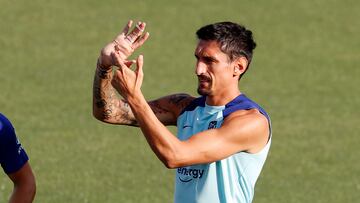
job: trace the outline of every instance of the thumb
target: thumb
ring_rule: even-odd
[[[137,80],[136,81],[137,86],[141,86],[143,79],[143,55],[139,55],[138,59],[137,57],[136,66],[137,66],[135,71],[136,73]]]

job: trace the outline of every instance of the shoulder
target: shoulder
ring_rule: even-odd
[[[248,110],[240,110],[232,112],[229,116],[225,118],[222,126],[225,130],[231,134],[236,137],[238,137],[234,139],[247,143],[246,147],[244,147],[245,151],[251,153],[255,153],[261,150],[266,144],[269,138],[270,134],[269,122],[265,115],[261,113],[258,109],[250,109]]]
[[[259,111],[258,109],[254,108],[252,109],[242,110],[238,110],[231,113],[225,118],[224,123],[226,122],[233,121],[237,121],[248,120],[260,122],[266,124],[268,123],[266,116]]]
[[[234,127],[235,128],[241,127],[244,129],[249,130],[253,132],[263,131],[267,131],[269,127],[269,122],[267,118],[259,109],[253,108],[251,109],[243,109],[234,111],[227,116],[224,120],[223,126],[224,125],[229,125]]]

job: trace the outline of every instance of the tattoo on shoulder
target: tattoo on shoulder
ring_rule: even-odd
[[[168,113],[169,111],[161,106],[160,102],[155,100],[156,101],[153,101],[149,102],[149,104],[151,108],[155,114],[159,113],[160,114],[164,113]]]
[[[180,111],[184,109],[185,107],[189,105],[194,98],[187,94],[177,94],[170,96],[169,101],[169,103],[174,105],[177,106]]]
[[[189,97],[187,94],[174,94],[176,95],[171,95],[169,99],[169,102],[173,104],[178,104],[185,99]]]

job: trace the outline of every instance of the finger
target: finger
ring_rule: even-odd
[[[137,67],[135,71],[137,76],[137,78],[136,82],[137,86],[141,86],[141,85],[143,78],[143,55],[139,55],[139,57],[137,59],[136,63]]]
[[[144,44],[144,43],[148,38],[150,34],[148,33],[150,32],[146,32],[143,36],[139,37],[133,44],[132,46],[135,50],[136,49]]]
[[[142,36],[140,35],[144,32],[146,25],[146,23],[142,22],[138,22],[131,32],[126,36],[126,39],[132,43],[136,41],[139,36]]]
[[[122,33],[122,34],[127,35],[129,30],[132,25],[133,21],[131,20],[129,20],[126,26],[123,28]]]
[[[136,61],[137,69],[136,67],[136,72],[142,71],[143,63],[143,55],[139,55]]]

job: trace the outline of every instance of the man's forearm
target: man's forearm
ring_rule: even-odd
[[[93,86],[93,115],[98,119],[104,122],[116,124],[132,125],[136,125],[136,121],[127,102],[118,98],[116,94],[114,89],[111,84],[112,74],[112,69],[106,70],[101,67],[98,61],[95,73],[94,81]]]
[[[34,175],[28,162],[22,168],[15,172],[11,174],[8,174],[9,178],[11,179],[14,184],[14,186],[12,194],[10,198],[9,203],[31,203],[33,200],[35,196],[36,190],[36,183]]]
[[[150,146],[157,156],[168,168],[172,168],[176,167],[178,159],[177,156],[178,155],[177,150],[181,144],[181,141],[174,136],[157,118],[141,93],[137,97],[129,99],[129,103],[140,127]]]

